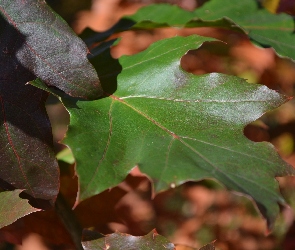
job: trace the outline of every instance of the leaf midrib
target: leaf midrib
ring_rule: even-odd
[[[173,140],[169,143],[168,147],[168,151],[175,139],[179,140],[185,146],[190,149],[197,154],[204,160],[208,163],[221,174],[226,178],[228,179],[242,190],[245,190],[244,192],[248,194],[249,194],[242,186],[224,173],[214,164],[199,152],[194,148],[182,140],[182,137],[177,135],[158,122],[151,118],[141,111],[137,109],[130,104],[118,97],[113,95],[110,95],[110,99],[111,98],[115,101],[117,101],[132,109],[132,110],[136,112],[166,132],[171,135]],[[263,186],[259,186],[256,182],[256,185],[263,189],[267,192],[273,195],[277,196],[277,194],[273,192],[272,192],[265,187]],[[234,175],[240,178],[242,178],[252,183],[253,181],[242,176],[233,173],[228,175]],[[205,171],[209,171],[208,170],[203,168]],[[223,149],[228,149],[226,148],[225,148],[219,147]],[[166,159],[166,163],[168,161],[167,157]],[[215,145],[214,146],[218,147],[220,146]],[[200,167],[202,168],[202,166],[198,166]]]
[[[161,100],[168,101],[176,102],[195,103],[203,103],[201,102],[208,103],[236,103],[253,102],[263,102],[272,101],[272,99],[256,100],[258,99],[250,100],[252,99],[244,100],[220,100],[204,99],[188,100],[178,99],[166,97],[150,96],[143,95],[140,95],[136,96],[130,96],[120,97],[121,100],[135,98],[140,98],[153,99],[161,101]]]

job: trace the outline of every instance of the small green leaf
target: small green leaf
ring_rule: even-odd
[[[134,28],[153,28],[173,26],[182,26],[188,22],[195,17],[194,13],[185,10],[175,5],[163,4],[154,4],[156,5],[151,5],[144,7],[140,9],[134,14],[130,16],[126,16],[126,18],[131,20],[135,22]]]
[[[165,249],[169,250],[173,250],[175,249],[174,245],[167,240],[167,239],[160,235],[154,230],[148,234],[144,236],[134,236],[126,234],[120,233],[114,233],[106,236],[106,237],[91,241],[87,241],[82,243],[84,250],[100,250],[98,249],[105,250],[103,249],[114,250],[124,249],[133,250],[161,250]]]
[[[131,29],[152,29],[164,27],[187,27],[191,28],[198,27],[211,27],[224,28],[246,33],[253,42],[262,47],[273,47],[279,55],[295,60],[295,47],[294,22],[292,16],[285,14],[271,14],[268,10],[261,8],[256,0],[244,0],[234,4],[229,0],[222,1],[218,0],[210,0],[201,7],[192,12],[184,10],[175,5],[161,4],[149,5],[138,10],[135,14],[125,17],[118,22],[114,27],[103,33],[94,32],[88,29],[83,36],[86,40],[88,44],[104,40],[112,34],[121,31]]]
[[[1,192],[0,195],[0,228],[1,228],[8,225],[13,223],[14,222],[18,219],[36,211],[40,211],[40,209],[37,209],[29,205],[28,200],[22,199],[18,195],[23,191],[21,190],[15,190],[13,191],[9,191]]]
[[[59,160],[61,160],[67,163],[72,164],[75,162],[74,156],[73,155],[70,149],[68,148],[66,148],[64,149],[57,154],[56,157]]]
[[[260,7],[256,0],[245,0],[232,4],[231,0],[220,1],[216,0],[211,0],[198,9],[194,12],[197,17],[205,21],[212,21],[224,17],[228,18],[244,30],[251,40],[263,47],[273,47],[278,54],[282,56],[289,57],[295,60],[295,47],[294,20],[290,15],[282,14],[275,15]]]
[[[143,29],[172,26],[179,27],[215,27],[226,28],[243,31],[247,34],[252,41],[263,47],[273,47],[278,54],[282,56],[289,57],[295,60],[295,47],[294,20],[290,15],[284,14],[280,14],[276,15],[271,13],[265,9],[261,8],[255,0],[247,0],[239,1],[233,4],[231,0],[219,1],[221,0],[210,0],[201,7],[192,12],[183,10],[175,6],[164,4],[157,4],[144,7],[135,14],[127,17],[136,23],[132,28],[139,28]]]

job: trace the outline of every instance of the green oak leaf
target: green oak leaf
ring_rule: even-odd
[[[289,15],[285,14],[273,14],[263,8],[254,0],[244,0],[234,4],[233,5],[231,0],[222,1],[216,0],[210,0],[201,7],[193,11],[187,11],[175,5],[161,4],[148,5],[140,9],[134,14],[123,18],[111,28],[104,32],[95,32],[88,28],[82,35],[88,45],[104,40],[114,33],[120,32],[125,30],[134,29],[152,29],[164,27],[187,27],[191,28],[198,27],[211,27],[224,28],[242,32],[248,35],[251,40],[258,45],[264,47],[273,47],[278,54],[282,56],[291,58],[295,60],[295,48],[294,44],[295,40],[294,30],[295,30],[293,18]]]
[[[290,15],[284,14],[273,14],[258,5],[257,1],[253,0],[246,0],[240,1],[234,4],[229,0],[224,1],[212,0],[202,6],[202,8],[196,9],[194,13],[199,18],[205,21],[212,21],[218,19],[223,16],[231,20],[244,30],[251,40],[252,40],[257,44],[263,47],[273,47],[279,55],[295,59],[295,47],[294,20]]]
[[[166,4],[157,4],[148,6],[141,8],[138,12],[133,15],[125,17],[135,22],[133,28],[142,29],[164,27],[170,26],[183,27],[214,27],[227,28],[236,30],[240,30],[246,33],[253,42],[263,47],[273,47],[278,54],[285,57],[289,57],[295,60],[295,47],[294,20],[290,15],[284,14],[275,15],[263,8],[261,8],[255,0],[247,0],[239,1],[233,4],[231,0],[219,1],[221,0],[210,0],[201,7],[192,12],[186,11],[178,7]]]
[[[266,142],[255,143],[249,140],[243,135],[244,127],[258,118],[267,111],[275,108],[286,102],[288,98],[262,85],[248,83],[238,77],[215,73],[198,76],[183,71],[180,66],[180,59],[189,50],[198,48],[202,43],[213,39],[194,35],[187,37],[176,37],[159,41],[151,45],[147,50],[132,56],[124,56],[118,59],[123,69],[119,75],[117,91],[113,94],[95,101],[82,101],[64,97],[62,101],[71,114],[71,122],[64,142],[72,149],[77,164],[76,168],[79,178],[80,187],[78,200],[82,200],[101,192],[120,183],[134,166],[138,165],[141,171],[152,178],[156,193],[189,181],[196,181],[206,178],[215,178],[229,189],[252,197],[271,226],[279,211],[278,203],[286,203],[278,190],[278,184],[274,177],[295,174],[294,169],[280,158],[273,146]]]
[[[16,221],[16,220],[29,214],[40,210],[29,205],[28,200],[22,199],[18,196],[23,191],[21,190],[15,190],[13,191],[9,191],[1,192],[0,195],[0,228],[1,228],[10,224],[11,224]]]
[[[96,240],[82,242],[84,250],[97,250],[101,249],[102,250],[106,249],[111,250],[125,249],[134,250],[148,250],[152,249],[155,250],[161,250],[165,249],[170,250],[175,250],[174,244],[170,243],[167,239],[157,233],[155,229],[148,234],[144,236],[134,236],[117,232],[106,236],[107,237],[100,238]]]

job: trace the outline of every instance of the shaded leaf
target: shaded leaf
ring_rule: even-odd
[[[280,0],[279,6],[277,10],[278,13],[283,12],[288,13],[286,14],[293,15],[294,17],[295,9],[295,2],[291,0]]]
[[[155,191],[159,192],[191,180],[195,181],[207,178],[214,178],[222,183],[228,188],[253,197],[262,213],[271,225],[279,211],[278,203],[285,204],[284,200],[278,191],[278,184],[274,177],[287,175],[295,173],[292,167],[284,162],[278,155],[271,144],[265,142],[257,143],[248,140],[243,134],[244,126],[260,117],[266,111],[277,107],[287,101],[286,97],[261,85],[249,84],[244,80],[237,77],[214,73],[201,76],[196,76],[183,71],[180,67],[180,59],[188,50],[197,48],[204,42],[213,39],[196,36],[176,37],[156,42],[145,51],[133,56],[125,56],[119,59],[124,69],[118,77],[118,88],[114,95],[95,101],[79,101],[68,98],[62,98],[71,115],[71,121],[65,142],[72,149],[76,159],[80,186],[79,199],[82,200],[111,187],[122,181],[134,166],[138,165],[141,171],[153,178]]]
[[[84,229],[82,233],[82,241],[91,241],[96,240],[100,238],[103,238],[104,236],[103,234],[99,233],[96,231],[92,230]]]
[[[48,243],[56,245],[61,245],[74,247],[73,241],[61,220],[54,210],[48,210],[30,214],[20,219],[14,223],[0,230],[0,243],[2,239],[11,242],[21,244],[21,239],[32,233],[41,235]],[[73,211],[82,227],[86,228],[91,227],[105,234],[112,232],[108,225],[109,222],[120,222],[115,207],[118,201],[127,193],[121,189],[117,187],[109,191],[104,192],[80,203]],[[77,178],[73,178],[74,174],[74,167],[61,161],[61,194],[67,199],[67,203],[72,206],[75,200],[77,192]],[[13,235],[13,241],[10,239]]]
[[[74,247],[73,241],[69,233],[56,213],[54,209],[48,210],[30,214],[20,219],[14,223],[0,230],[0,241],[2,240],[1,236],[4,236],[6,240],[15,244],[21,244],[21,240],[30,234],[38,234],[44,238],[49,244],[64,245]],[[74,174],[73,166],[69,165],[62,161],[63,162],[59,162],[60,168],[60,185],[61,183],[60,192],[67,198],[67,202],[71,205],[74,204],[77,192],[77,178],[73,178]],[[12,242],[9,238],[12,235],[17,239],[13,241]],[[17,240],[20,242],[15,242]]]
[[[193,12],[185,11],[175,6],[162,4],[152,5],[142,8],[136,14],[126,17],[135,22],[134,28],[152,28],[172,26],[183,27],[220,27],[244,31],[253,41],[263,47],[273,47],[279,55],[295,59],[295,49],[294,21],[292,17],[286,14],[275,15],[260,7],[256,0],[245,0],[232,4],[231,0],[222,1],[216,0],[211,0]]]
[[[134,236],[126,234],[118,233],[114,233],[106,236],[97,240],[84,242],[82,244],[85,250],[96,250],[101,249],[101,250],[105,249],[112,250],[124,249],[135,250],[151,250],[149,249],[159,250],[168,249],[173,250],[175,249],[174,245],[167,240],[167,239],[160,235],[154,230],[148,234],[144,236]]]
[[[41,90],[25,84],[37,77],[19,61],[18,54],[21,49],[26,43],[26,38],[0,15],[0,110],[0,157],[1,161],[0,176],[0,186],[4,189],[24,189],[26,193],[36,198],[48,200],[55,200],[59,186],[59,178],[58,167],[55,157],[53,146],[51,127],[45,108],[45,103],[48,93]]]
[[[176,245],[176,250],[199,250],[196,248],[194,248],[182,245]]]
[[[85,10],[89,10],[91,8],[92,2],[91,0],[85,0],[81,1],[77,0],[63,1],[50,0],[46,0],[46,3],[50,6],[65,20],[69,23],[71,23],[76,20],[76,16],[77,12]]]
[[[74,246],[71,236],[64,226],[58,215],[56,214],[54,210],[50,210],[46,211],[42,211],[37,213],[32,214],[21,219],[22,225],[22,239],[26,235],[33,233],[39,234],[41,236],[48,242],[58,245],[65,245]]]
[[[128,19],[123,19],[125,18],[121,19],[114,25],[109,29],[103,32],[96,32],[89,28],[87,28],[79,35],[83,40],[86,44],[88,46],[92,45],[95,43],[101,42],[105,40],[113,34],[116,33],[130,29],[135,23],[132,21]]]
[[[20,218],[25,216],[29,214],[41,210],[35,208],[30,205],[29,206],[28,200],[22,199],[18,195],[23,191],[21,190],[16,190],[14,191],[9,191],[1,192],[0,195],[0,228],[1,228],[10,224],[11,224]]]
[[[21,244],[21,240],[28,235],[33,234],[37,234],[41,236],[45,239],[47,243],[61,246],[62,245],[73,248],[74,246],[73,240],[62,222],[55,209],[45,211],[41,211],[37,213],[33,213],[26,216],[20,219],[16,222],[8,226],[1,229],[0,234],[0,241],[2,240],[1,236],[8,236],[13,235],[20,242],[17,244]],[[68,165],[64,162],[60,162],[61,173],[60,174],[61,189],[60,192],[65,195],[69,204],[73,206],[77,192],[77,178],[73,178],[74,173],[73,166]],[[12,242],[16,244],[15,240]],[[11,242],[9,238],[7,240]]]
[[[212,243],[210,243],[198,249],[198,250],[211,250],[215,250],[214,242]],[[176,245],[176,250],[197,250],[196,248],[194,248],[186,246],[180,245]]]
[[[83,228],[95,227],[98,231],[103,233],[107,231],[108,233],[109,229],[107,230],[107,223],[112,222],[121,222],[118,217],[115,207],[118,202],[127,192],[118,187],[114,187],[109,191],[107,190],[101,193],[83,201],[75,207],[74,212],[75,213]]]
[[[15,43],[19,42],[22,46],[13,47],[13,43],[9,44],[1,49],[2,54],[14,54],[16,60],[29,71],[49,86],[54,86],[73,96],[92,99],[98,98],[102,94],[99,81],[95,71],[87,59],[87,49],[84,43],[74,33],[66,23],[55,13],[47,6],[44,0],[18,0],[14,1],[0,0],[0,14],[17,32],[3,34],[3,28],[0,36],[5,36]],[[3,26],[3,20],[0,25]],[[3,69],[0,70],[2,75]]]
[[[99,76],[104,92],[111,94],[116,91],[117,87],[117,77],[120,72],[121,72],[122,68],[122,67],[119,63],[118,59],[116,59],[112,58],[110,51],[110,47],[118,40],[114,39],[106,42],[102,42],[100,45],[95,47],[91,52],[89,59],[95,68]]]
[[[23,230],[22,229],[23,225],[21,221],[24,218],[31,215],[31,214],[22,218],[11,224],[0,229],[0,243],[4,242],[13,244],[18,245],[22,244],[22,240],[24,236],[22,233]]]
[[[210,243],[200,248],[199,250],[215,250],[214,242],[212,243]]]
[[[0,106],[1,110],[0,117],[1,122],[0,141],[2,167],[0,171],[1,185],[3,189],[12,189],[17,188],[26,190],[25,192],[34,197],[47,200],[55,200],[59,186],[57,163],[54,157],[51,129],[44,105],[48,93],[24,84],[39,77],[49,86],[57,87],[70,95],[92,99],[98,98],[102,92],[96,72],[87,59],[87,49],[84,43],[74,33],[63,20],[50,9],[44,1],[33,0],[25,1],[12,1],[0,0],[0,85]]]

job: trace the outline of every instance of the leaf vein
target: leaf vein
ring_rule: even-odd
[[[3,99],[1,95],[0,96],[0,100],[4,123],[4,125],[8,141],[12,149],[14,154],[16,157],[19,167],[19,168],[24,179],[26,183],[33,195],[34,197],[35,195],[35,194],[26,176],[24,171],[23,168],[21,161],[21,157],[19,156],[17,151],[15,147],[9,131],[9,129],[6,118],[6,114]]]
[[[161,180],[163,176],[165,171],[167,170],[168,166],[169,159],[172,146],[172,145],[175,140],[175,139],[173,136],[167,147],[166,154],[165,165],[161,172],[161,174],[159,178],[159,180]]]
[[[112,135],[113,122],[112,119],[112,110],[114,101],[112,101],[111,105],[110,103],[109,113],[108,111],[109,123],[109,133],[107,141],[104,149],[103,154],[97,165],[97,166],[92,176],[84,190],[85,193],[89,188],[91,184],[95,179],[97,173],[99,169],[100,165],[104,160],[108,151]]]
[[[196,141],[216,147],[226,150],[236,153],[252,158],[255,158],[259,160],[264,161],[268,163],[272,164],[274,163],[265,159],[261,158],[251,155],[249,155],[245,153],[238,151],[233,150],[229,148],[220,146],[215,144],[211,143],[196,139],[197,138],[193,138],[185,136],[179,136],[180,138],[192,140]]]
[[[161,57],[174,51],[176,51],[189,45],[191,44],[188,43],[186,44],[181,45],[183,46],[179,46],[166,52],[159,54],[156,56],[150,58],[146,60],[142,60],[139,62],[131,65],[124,68],[125,72],[128,69],[130,69],[138,65],[139,65],[149,62],[147,61],[151,61],[157,58]]]
[[[178,99],[162,97],[152,96],[139,95],[137,96],[132,96],[120,97],[120,99],[125,100],[123,99],[140,98],[153,99],[160,100],[177,102],[194,103],[206,102],[207,103],[216,103],[214,102],[221,103],[232,103],[249,102],[262,102],[271,101],[271,98],[269,101],[268,99],[262,100],[252,99],[254,100],[248,99],[250,100],[214,100],[206,99],[188,100]]]

